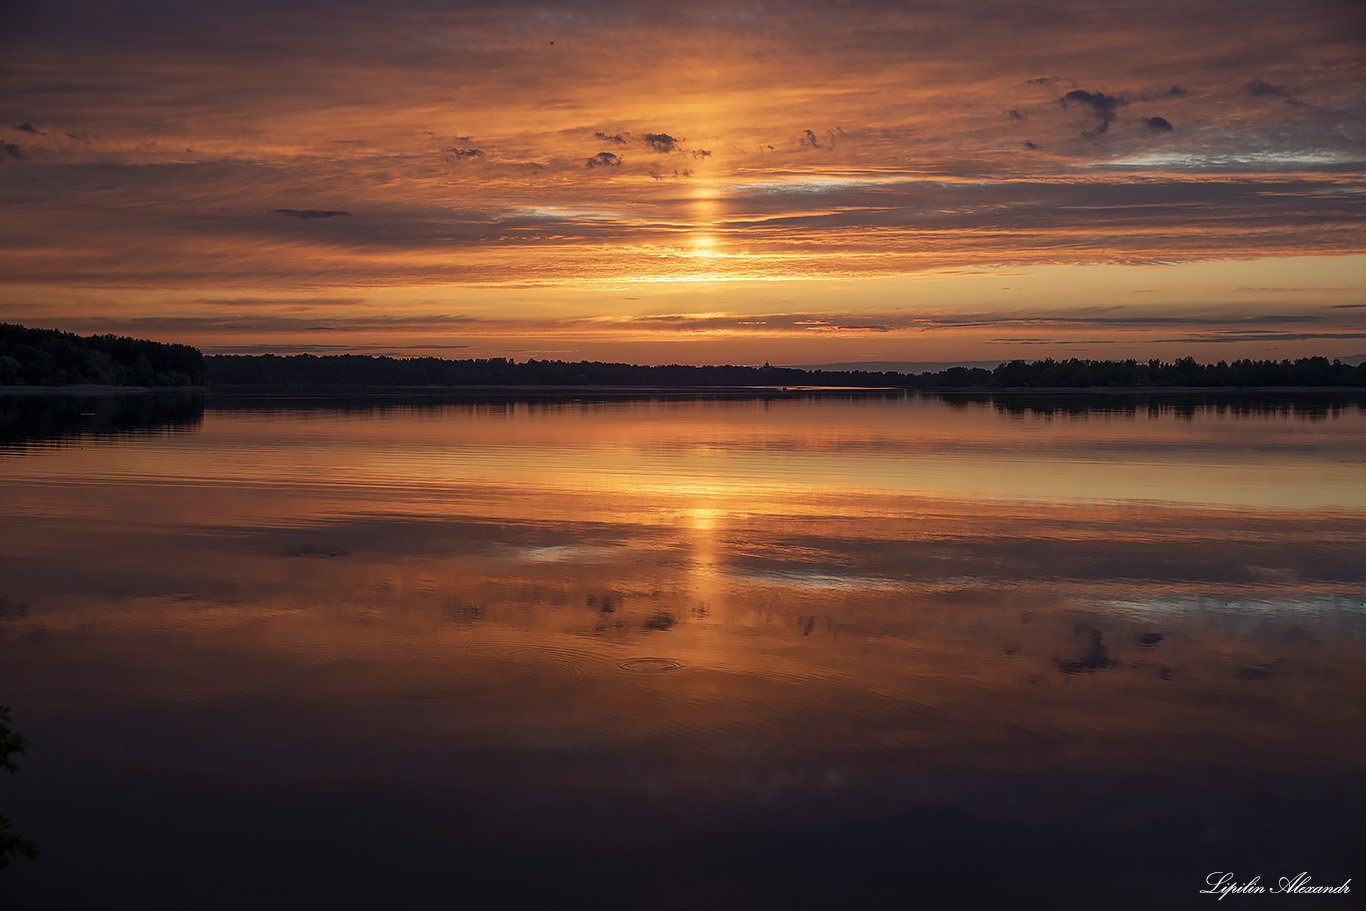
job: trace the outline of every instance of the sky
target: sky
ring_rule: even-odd
[[[1366,7],[1357,0],[1024,0],[627,2],[268,0],[12,0],[0,7],[0,322],[191,343],[208,353],[358,353],[674,363],[875,364],[1082,357],[1233,359],[1366,354]]]

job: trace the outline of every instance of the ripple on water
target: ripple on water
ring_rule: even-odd
[[[587,677],[600,660],[599,654],[591,648],[573,647],[567,644],[529,643],[496,640],[473,643],[468,647],[468,654],[492,659],[523,668],[525,672],[555,679],[547,679],[545,683],[559,685],[564,683],[581,681]]]
[[[620,669],[635,673],[663,673],[681,669],[683,665],[670,659],[653,657],[632,658],[619,665]]]
[[[242,688],[229,691],[204,692],[200,691],[165,691],[146,695],[142,701],[161,711],[168,712],[196,712],[237,708],[266,703],[270,700],[263,691],[249,688]]]

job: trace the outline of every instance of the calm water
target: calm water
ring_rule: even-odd
[[[531,907],[591,900],[606,907],[987,907],[1084,902],[1113,907],[1208,906],[1205,877],[1218,870],[1267,885],[1304,871],[1325,886],[1360,876],[1366,778],[1366,409],[1360,399],[933,399],[886,394],[491,400],[427,397],[0,399],[0,697],[30,745],[17,776],[0,781],[0,810],[45,853],[0,871],[0,904],[7,908]],[[1340,897],[1259,895],[1234,901],[1337,907]]]

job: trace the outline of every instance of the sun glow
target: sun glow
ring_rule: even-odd
[[[707,234],[697,234],[691,239],[692,249],[692,255],[709,256],[721,256],[720,252],[717,249],[717,240],[713,235]]]
[[[712,258],[724,256],[718,235],[722,206],[716,190],[710,183],[702,183],[695,188],[693,200],[690,207],[692,224],[690,235],[691,255]]]

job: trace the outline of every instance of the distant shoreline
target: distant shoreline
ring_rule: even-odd
[[[1014,395],[1050,395],[1165,394],[1239,393],[1244,394],[1361,394],[1366,393],[1366,387],[1338,386],[1148,386],[1114,387],[1093,386],[1089,387],[942,387],[914,390],[939,395],[973,394]]]
[[[136,395],[152,393],[182,393],[187,392],[204,393],[213,391],[211,387],[201,386],[126,386],[99,384],[77,384],[62,386],[22,386],[0,385],[0,395],[41,395],[48,394],[71,395]]]
[[[1037,396],[1042,395],[1104,395],[1294,394],[1366,395],[1366,387],[1338,386],[1151,386],[1015,387],[971,386],[960,387],[842,386],[789,385],[785,386],[702,386],[570,385],[504,385],[484,384],[454,385],[315,385],[281,384],[198,386],[125,386],[83,384],[63,386],[0,386],[0,395],[78,395],[95,396],[160,394],[261,395],[366,395],[471,393],[559,395],[632,394],[655,395],[686,394],[781,394],[840,393],[875,394],[897,393],[952,396],[973,395]]]

